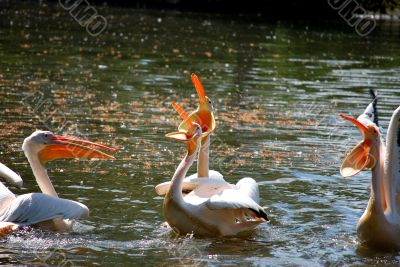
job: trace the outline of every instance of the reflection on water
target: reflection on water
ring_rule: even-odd
[[[386,130],[391,113],[399,104],[399,59],[398,24],[382,25],[369,38],[361,38],[346,26],[322,22],[318,25],[307,23],[234,21],[227,17],[101,7],[110,24],[108,30],[96,38],[91,37],[59,7],[50,5],[35,9],[25,6],[1,10],[0,45],[0,160],[21,174],[25,183],[24,189],[11,188],[16,194],[39,191],[21,149],[22,140],[37,128],[78,136],[122,148],[116,161],[57,161],[49,164],[49,173],[60,196],[84,202],[91,210],[90,219],[78,222],[72,234],[55,234],[35,230],[13,236],[3,242],[0,262],[4,263],[100,265],[126,265],[130,263],[162,266],[176,264],[192,266],[211,265],[325,265],[398,263],[398,254],[381,254],[358,246],[355,228],[369,197],[369,173],[365,172],[357,178],[345,180],[340,177],[338,171],[343,156],[360,138],[357,130],[338,118],[338,112],[357,116],[370,101],[366,88],[379,88],[381,125]],[[260,183],[261,202],[270,214],[271,222],[260,226],[252,236],[240,238],[209,238],[175,237],[163,225],[161,198],[154,193],[154,185],[170,179],[185,150],[180,144],[168,141],[163,135],[177,128],[179,119],[169,104],[176,100],[187,110],[195,109],[197,102],[190,80],[191,71],[199,75],[216,109],[217,128],[212,137],[212,169],[219,170],[231,183],[250,175]]]

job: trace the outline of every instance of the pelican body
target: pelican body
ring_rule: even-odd
[[[353,176],[366,168],[371,168],[372,175],[371,182],[371,192],[369,201],[367,206],[357,225],[357,231],[360,241],[365,245],[383,250],[400,250],[400,200],[399,196],[400,168],[400,107],[395,110],[391,118],[387,133],[386,146],[385,145],[378,125],[376,105],[376,100],[374,100],[375,104],[371,103],[366,110],[357,120],[341,114],[340,116],[356,125],[363,135],[363,139],[350,153],[343,162],[341,169],[341,174],[345,177]]]
[[[96,146],[108,150],[116,150],[111,148],[87,141],[68,137],[58,136],[48,131],[35,131],[33,134],[25,139],[22,148],[28,160],[31,167],[37,183],[43,193],[30,193],[17,196],[12,193],[7,187],[0,183],[0,222],[6,225],[9,224],[19,226],[36,225],[49,230],[58,231],[67,231],[71,229],[72,225],[72,220],[85,218],[89,216],[89,211],[88,207],[81,203],[71,200],[59,198],[53,186],[45,168],[45,164],[50,161],[60,158],[93,158],[114,159],[114,157],[86,145]],[[0,175],[4,177],[9,181],[19,186],[22,186],[22,179],[12,171],[1,164]]]
[[[192,122],[188,116],[178,105],[174,103],[174,107],[182,117],[189,127],[187,131],[170,133],[166,137],[183,142],[187,142],[188,148],[185,156],[177,168],[171,181],[171,185],[166,193],[163,205],[164,215],[168,224],[179,234],[185,234],[192,233],[196,235],[207,236],[228,236],[251,230],[259,224],[268,220],[267,215],[262,207],[252,198],[253,190],[246,186],[240,186],[236,187],[222,182],[220,186],[212,187],[207,183],[199,185],[193,189],[190,193],[185,196],[182,195],[183,180],[188,170],[193,163],[201,147],[202,132],[202,128],[199,124]]]
[[[6,178],[6,181],[20,188],[22,187],[23,181],[21,177],[5,165],[0,162],[0,177]],[[16,197],[3,183],[0,183],[0,212],[6,210],[10,204],[10,202]],[[5,222],[0,220],[0,237],[6,236],[18,228],[18,225],[9,222]]]

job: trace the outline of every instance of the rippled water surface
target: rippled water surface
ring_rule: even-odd
[[[77,222],[71,234],[58,234],[28,229],[6,239],[1,243],[0,262],[25,264],[126,266],[131,265],[156,266],[178,265],[185,266],[263,266],[267,265],[308,266],[340,266],[346,264],[397,264],[400,258],[398,253],[379,253],[360,246],[356,234],[356,226],[369,198],[370,172],[346,180],[340,177],[339,167],[345,153],[359,141],[360,135],[356,128],[338,118],[338,112],[357,116],[370,101],[367,88],[377,88],[381,97],[379,105],[381,123],[386,130],[392,111],[400,104],[400,58],[399,25],[394,22],[380,24],[372,36],[363,39],[344,23],[322,22],[265,22],[214,15],[187,14],[101,7],[97,10],[108,19],[109,28],[97,37],[91,36],[58,5],[42,6],[30,5],[17,7],[7,6],[0,8],[0,161],[22,174],[24,189],[11,188],[17,195],[39,190],[21,149],[22,141],[36,129],[46,129],[122,148],[115,161],[89,161],[62,160],[49,163],[49,174],[60,196],[82,202],[90,208],[91,218]],[[209,97],[214,100],[218,126],[212,137],[212,169],[220,171],[232,183],[247,175],[259,181],[261,202],[271,217],[271,222],[260,226],[252,236],[237,238],[215,238],[177,237],[163,227],[162,198],[155,194],[154,185],[169,180],[185,151],[184,145],[165,139],[164,135],[176,129],[179,119],[171,107],[171,101],[177,101],[189,111],[197,106],[195,91],[190,81],[190,72],[196,72],[201,78]]]

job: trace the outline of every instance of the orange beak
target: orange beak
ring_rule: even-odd
[[[187,114],[176,102],[172,103],[173,108],[176,110],[183,120],[183,123],[187,124],[189,128],[188,127],[188,131],[182,131],[166,134],[166,137],[177,141],[183,142],[187,142],[188,146],[188,152],[190,156],[193,152],[194,152],[196,147],[196,143],[193,140],[194,137],[196,137],[195,127]]]
[[[55,136],[51,139],[53,143],[46,145],[46,147],[39,152],[39,156],[41,161],[45,163],[46,162],[62,158],[73,158],[88,159],[92,158],[105,159],[115,159],[115,157],[107,154],[101,151],[96,149],[95,147],[110,151],[117,152],[119,149],[112,148],[99,144],[92,142],[71,137]]]
[[[200,80],[196,74],[192,73],[191,76],[192,82],[195,88],[199,98],[199,102],[202,103],[206,103],[206,97],[204,89],[200,81]]]
[[[351,117],[346,116],[340,113],[339,116],[351,122],[356,125],[362,134],[364,138],[347,156],[343,162],[341,167],[340,172],[343,177],[350,177],[356,175],[364,169],[368,167],[372,167],[375,165],[375,161],[371,157],[371,152],[372,140],[368,139],[367,135],[368,131],[367,127],[355,119]]]
[[[357,120],[351,117],[347,116],[343,114],[339,114],[340,117],[351,122],[357,126],[360,131],[363,135],[365,137],[368,131],[367,127]]]
[[[200,80],[196,74],[192,73],[191,78],[194,86],[198,95],[200,104],[197,110],[193,112],[189,115],[191,121],[195,122],[201,126],[203,132],[202,136],[204,137],[209,135],[215,129],[216,125],[214,116],[211,109],[211,105],[208,98],[206,96],[205,91],[200,81]],[[188,125],[183,121],[178,128],[179,131],[188,131]]]
[[[183,123],[185,123],[189,126],[189,130],[187,132],[181,131],[166,134],[166,137],[169,138],[179,141],[190,141],[196,135],[194,135],[190,133],[194,128],[194,126],[192,122],[187,114],[183,109],[183,108],[179,106],[180,105],[173,101],[172,105],[176,112],[180,115],[183,120]]]
[[[189,129],[194,128],[194,126],[192,122],[187,114],[180,105],[175,102],[173,102],[172,105],[176,112],[180,115],[184,122],[185,123],[189,126]]]

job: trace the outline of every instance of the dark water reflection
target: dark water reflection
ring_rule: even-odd
[[[11,189],[18,194],[39,190],[21,150],[22,140],[38,127],[122,147],[117,160],[84,162],[65,160],[50,163],[49,173],[60,196],[83,202],[91,208],[91,218],[78,222],[72,234],[58,234],[28,230],[4,241],[1,246],[0,263],[40,264],[109,265],[195,266],[210,265],[220,266],[311,265],[339,266],[345,264],[398,264],[398,253],[381,254],[358,246],[355,228],[369,197],[369,172],[348,180],[340,178],[338,171],[342,157],[360,138],[357,129],[338,119],[338,112],[357,116],[369,102],[367,88],[379,88],[381,97],[381,123],[386,130],[392,111],[400,104],[398,24],[383,24],[369,38],[360,38],[350,27],[325,22],[321,24],[274,22],[255,23],[244,19],[234,21],[227,17],[120,9],[103,7],[98,10],[109,19],[109,29],[96,38],[90,36],[63,10],[57,6],[23,7],[1,9],[0,48],[0,160],[21,174],[25,182],[25,189]],[[183,146],[165,139],[164,134],[177,128],[178,119],[169,104],[176,100],[189,110],[196,106],[195,93],[189,79],[191,72],[196,72],[202,79],[208,94],[215,102],[218,127],[212,141],[212,169],[219,170],[232,183],[245,176],[251,176],[260,183],[261,201],[271,215],[271,223],[260,226],[253,236],[242,238],[178,238],[162,227],[161,198],[156,196],[153,185],[171,178],[184,150]]]

